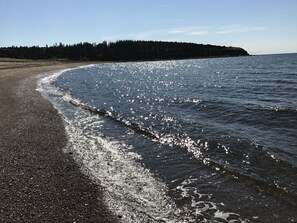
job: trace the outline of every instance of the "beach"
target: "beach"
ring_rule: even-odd
[[[0,148],[1,157],[0,168],[0,222],[117,222],[103,202],[102,189],[82,173],[70,154],[64,153],[63,149],[67,143],[67,138],[62,120],[50,102],[43,98],[40,92],[36,91],[38,74],[55,71],[87,64],[88,63],[76,63],[49,61],[2,61],[0,65]]]

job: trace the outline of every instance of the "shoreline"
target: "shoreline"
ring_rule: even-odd
[[[67,138],[62,119],[51,103],[44,98],[40,92],[36,91],[37,85],[36,76],[43,73],[92,64],[92,62],[82,62],[76,63],[49,61],[31,61],[27,62],[0,62],[0,139],[0,151],[2,157],[0,179],[0,222],[117,222],[116,217],[107,208],[103,201],[102,188],[82,173],[70,154],[63,153],[63,149],[67,142]]]

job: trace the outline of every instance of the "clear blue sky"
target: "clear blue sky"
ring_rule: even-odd
[[[297,0],[107,0],[103,1],[99,0],[0,0],[0,47],[15,45],[36,45],[43,46],[61,42],[67,44],[71,44],[85,41],[98,43],[104,40],[111,41],[126,39],[179,41],[242,47],[252,54],[297,52]]]

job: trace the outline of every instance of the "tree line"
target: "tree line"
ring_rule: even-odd
[[[115,42],[103,42],[98,44],[94,43],[92,44],[87,42],[70,45],[65,45],[61,43],[43,47],[35,46],[30,47],[26,46],[22,46],[18,47],[14,46],[10,47],[4,47],[0,48],[0,57],[5,57],[21,59],[56,59],[79,60],[106,61],[130,61],[153,60],[180,59],[200,58],[211,57],[238,56],[246,56],[249,54],[244,49],[237,47],[231,47],[191,43],[175,42],[151,41],[120,40]]]

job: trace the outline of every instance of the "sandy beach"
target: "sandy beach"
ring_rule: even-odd
[[[67,141],[62,120],[50,102],[44,99],[36,89],[37,74],[83,65],[83,63],[49,62],[22,61],[8,62],[0,62],[0,151],[1,155],[0,170],[0,222],[116,222],[116,218],[107,209],[102,200],[102,190],[82,173],[70,155],[62,152]]]

